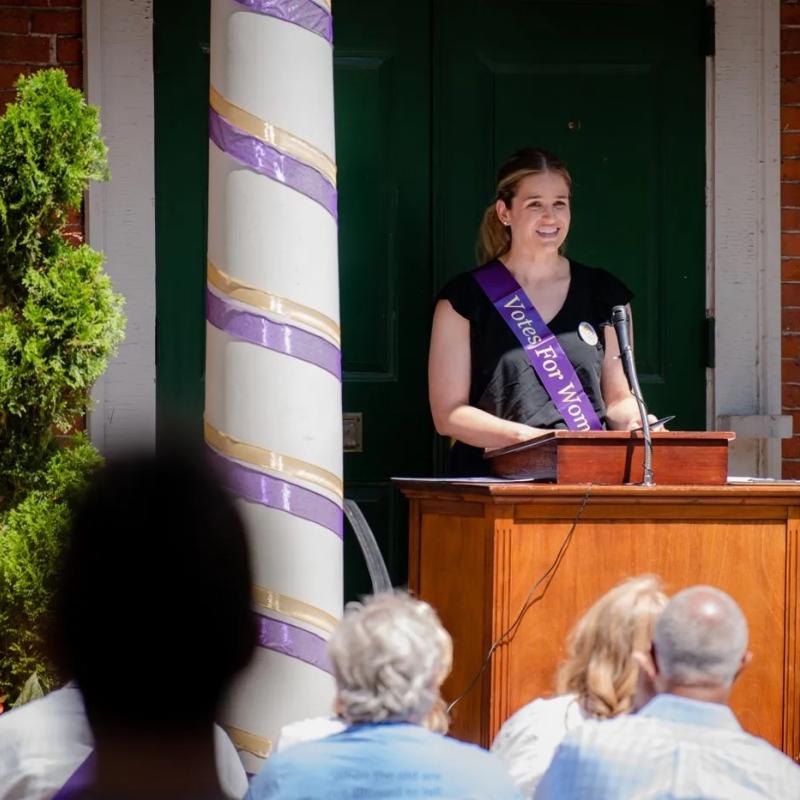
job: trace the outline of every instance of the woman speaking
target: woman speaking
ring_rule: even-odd
[[[562,255],[570,224],[571,177],[560,160],[545,150],[530,148],[515,153],[498,171],[495,202],[485,211],[478,238],[478,257],[482,266],[453,278],[439,294],[434,313],[429,360],[429,397],[436,431],[455,440],[451,453],[450,474],[459,476],[487,474],[482,451],[525,441],[558,427],[576,430],[629,429],[640,425],[640,413],[623,372],[616,335],[611,324],[611,307],[628,304],[633,294],[611,273],[579,263]]]

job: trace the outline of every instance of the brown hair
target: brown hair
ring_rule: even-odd
[[[556,173],[564,178],[570,191],[572,183],[571,178],[563,162],[556,156],[548,151],[538,148],[523,148],[510,157],[499,169],[496,180],[496,193],[495,198],[485,211],[479,229],[476,250],[478,260],[481,264],[494,259],[507,252],[511,245],[511,231],[501,223],[496,211],[495,204],[499,200],[510,206],[519,184],[527,176],[549,172]]]
[[[649,652],[655,620],[667,603],[660,579],[653,575],[644,575],[625,580],[596,601],[575,625],[568,639],[568,658],[559,669],[556,682],[558,693],[576,693],[583,710],[597,718],[609,718],[631,710],[638,679],[638,665],[633,655],[635,650]]]

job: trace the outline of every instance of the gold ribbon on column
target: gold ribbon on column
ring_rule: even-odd
[[[261,759],[267,759],[270,755],[272,750],[273,744],[271,740],[233,726],[225,725],[220,726],[225,730],[237,750],[247,752]]]
[[[326,153],[297,136],[262,119],[230,101],[212,86],[210,90],[210,106],[218,114],[237,128],[311,167],[321,174],[332,186],[336,187],[336,164]]]
[[[253,602],[263,609],[278,612],[301,622],[312,625],[330,635],[335,628],[338,622],[336,617],[308,603],[278,592],[256,585],[252,589]]]
[[[314,309],[283,297],[263,290],[235,279],[220,269],[209,260],[207,264],[207,279],[209,284],[231,299],[247,304],[264,311],[282,316],[312,329],[316,333],[326,338],[340,348],[340,327],[333,319]]]
[[[322,468],[277,452],[240,441],[220,431],[204,420],[204,434],[206,442],[214,449],[224,455],[261,469],[313,483],[327,490],[339,498],[343,498],[343,482],[338,476]]]

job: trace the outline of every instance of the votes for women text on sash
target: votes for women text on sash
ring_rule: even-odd
[[[556,337],[544,322],[533,304],[509,270],[499,261],[492,261],[473,272],[476,280],[518,340],[548,394],[570,430],[577,431],[602,430],[602,425],[572,365]]]

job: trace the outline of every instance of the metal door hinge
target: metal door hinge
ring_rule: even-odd
[[[705,336],[706,368],[715,368],[715,319],[711,312],[707,310],[705,320]]]
[[[363,452],[363,418],[361,412],[345,412],[343,415],[343,449],[345,453],[358,453]]]

